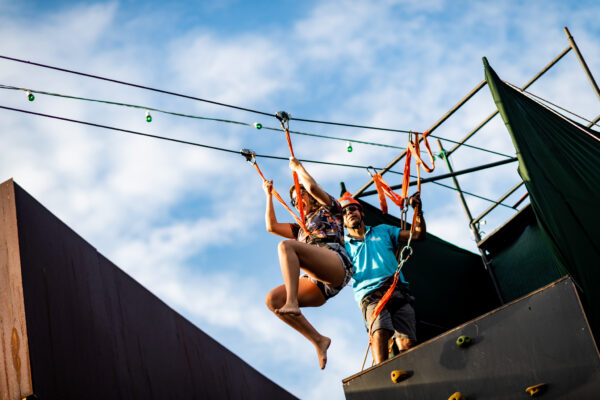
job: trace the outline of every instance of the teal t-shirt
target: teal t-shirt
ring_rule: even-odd
[[[378,288],[391,276],[395,273],[398,263],[394,251],[398,245],[398,236],[401,229],[397,227],[383,224],[372,227],[367,226],[366,229],[364,240],[355,239],[345,235],[345,247],[354,265],[354,272],[352,283],[355,299],[359,303],[365,295]],[[407,285],[407,283],[401,271],[400,273],[399,280]]]

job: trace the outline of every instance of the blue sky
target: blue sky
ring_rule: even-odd
[[[481,57],[486,56],[502,79],[521,85],[569,45],[562,28],[568,25],[597,80],[600,74],[600,4],[594,1],[506,1],[495,4],[472,1],[347,1],[263,2],[222,1],[215,5],[204,2],[66,2],[0,1],[0,54],[77,70],[269,112],[287,110],[292,116],[424,131],[484,78]],[[305,312],[318,329],[333,339],[326,371],[320,371],[311,345],[267,311],[263,300],[268,290],[282,283],[276,253],[278,239],[264,230],[264,197],[258,175],[240,156],[141,138],[1,110],[0,182],[11,177],[110,259],[187,318],[274,381],[303,399],[343,398],[341,380],[359,371],[368,339],[349,287],[321,308]],[[152,124],[145,123],[144,111],[38,95],[31,104],[21,91],[0,90],[0,104],[233,149],[250,148],[261,154],[289,156],[283,134],[241,126],[155,114]],[[277,126],[275,119],[0,60],[0,84],[134,104],[197,115]],[[591,119],[600,114],[599,102],[573,54],[568,54],[556,67],[530,88],[532,92]],[[460,203],[453,191],[429,184],[423,187],[424,210],[430,232],[470,250],[475,250]],[[397,154],[398,150],[357,144],[349,154],[343,142],[293,135],[294,150],[299,158],[382,167]],[[495,108],[488,89],[484,87],[472,101],[433,134],[458,141]],[[463,189],[496,199],[519,181],[515,163],[460,179]],[[292,130],[405,146],[404,134],[291,122]],[[369,178],[364,170],[308,164],[307,168],[330,194],[338,195],[341,180],[354,192]],[[468,143],[513,155],[514,150],[501,121],[497,118]],[[292,182],[286,161],[259,159],[261,169],[283,195]],[[480,151],[461,148],[451,160],[456,170],[503,159]],[[489,233],[514,212],[502,208],[488,217],[482,229]],[[490,203],[467,197],[474,214],[482,212]],[[387,175],[389,184],[400,183],[400,175]],[[276,209],[280,220],[290,219],[282,208]],[[511,205],[522,195],[522,190],[508,200]],[[440,162],[436,173],[448,172]]]

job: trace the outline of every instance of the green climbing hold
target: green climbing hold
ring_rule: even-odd
[[[456,341],[457,346],[462,347],[466,347],[472,344],[472,340],[469,336],[463,335],[461,337],[460,335]]]

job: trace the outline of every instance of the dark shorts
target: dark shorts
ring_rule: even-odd
[[[374,332],[379,329],[385,329],[393,333],[393,337],[410,339],[412,342],[416,342],[416,320],[413,306],[414,298],[405,286],[399,282],[392,296],[380,314],[376,318],[372,330]],[[372,321],[371,316],[379,301],[389,288],[391,282],[388,282],[381,287],[367,294],[361,301],[361,308],[368,330]]]
[[[342,283],[336,287],[331,286],[307,275],[303,275],[303,278],[305,278],[316,284],[324,296],[326,300],[335,296],[346,286],[352,277],[354,271],[352,263],[344,247],[337,243],[326,243],[321,247],[327,247],[336,253],[341,260],[345,270],[345,275]]]

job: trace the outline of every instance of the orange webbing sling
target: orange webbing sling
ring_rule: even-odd
[[[411,156],[414,156],[417,169],[417,192],[421,192],[420,173],[421,164],[426,172],[432,172],[435,167],[435,161],[426,137],[431,133],[424,131],[422,139],[424,143],[431,161],[431,167],[424,163],[420,156],[420,149],[419,132],[414,132],[415,138],[414,142],[409,138],[408,143],[404,170],[402,187],[400,196],[394,192],[379,173],[372,174],[380,202],[380,207],[383,214],[387,214],[388,211],[386,197],[390,198],[395,204],[399,206],[401,210],[405,208],[405,203],[408,196],[408,191],[410,178],[411,160]]]
[[[290,213],[294,219],[307,234],[309,233],[305,226],[304,221],[299,218],[290,208],[285,202],[277,191],[272,187],[272,194],[286,209]],[[254,152],[248,149],[242,149],[240,152],[246,159],[249,162],[254,166],[259,174],[263,181],[263,182],[267,181],[259,167],[256,161]]]
[[[404,211],[408,194],[411,155],[415,156],[415,161],[417,168],[417,192],[420,193],[420,165],[428,172],[432,172],[435,167],[435,163],[434,158],[427,140],[429,132],[425,132],[422,139],[424,142],[432,164],[431,168],[424,163],[420,156],[419,133],[415,133],[415,141],[413,142],[410,137],[408,143],[401,195],[396,194],[383,179],[379,173],[374,173],[373,178],[380,201],[381,209],[383,214],[387,214],[387,207],[386,196],[389,198]],[[414,209],[409,239],[406,245],[402,250],[400,254],[400,262],[397,267],[392,284],[380,300],[371,315],[371,322],[369,328],[369,347],[372,339],[372,328],[376,318],[385,307],[392,296],[399,279],[400,272],[405,262],[409,259],[412,254],[412,249],[410,245],[415,228],[416,218],[420,211],[420,206]],[[405,251],[409,253],[404,255]],[[365,353],[365,362],[367,355]],[[369,348],[367,346],[367,354]]]
[[[286,135],[286,137],[291,156],[295,157],[291,141],[289,130],[289,121],[290,115],[284,111],[276,112],[276,117],[279,121]],[[301,222],[300,225],[307,234],[308,232],[304,223],[304,216],[303,204],[301,200],[301,193],[299,180],[296,171],[293,171],[293,177],[296,195],[299,213]]]

